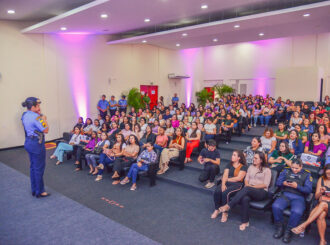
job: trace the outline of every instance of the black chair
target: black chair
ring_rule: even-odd
[[[159,150],[155,149],[156,155],[157,153],[157,157],[155,161],[155,162],[150,163],[149,166],[148,171],[140,171],[138,174],[138,178],[144,176],[149,177],[150,183],[151,188],[152,186],[156,185],[156,179],[158,167],[159,164],[160,152]]]
[[[186,156],[186,152],[187,140],[185,140],[185,142],[184,149],[180,151],[179,152],[179,156],[177,157],[171,158],[169,162],[170,165],[174,165],[179,166],[179,170],[183,170],[184,168],[184,164],[185,166],[184,161]]]

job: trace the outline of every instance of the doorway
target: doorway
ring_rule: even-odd
[[[155,105],[156,106],[157,106],[158,98],[158,86],[150,85],[140,85],[140,90],[141,94],[146,95],[150,98],[150,104],[149,104],[151,111]]]

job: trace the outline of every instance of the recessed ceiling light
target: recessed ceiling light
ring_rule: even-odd
[[[184,37],[188,35],[187,33],[183,33],[182,36],[184,36]]]
[[[100,17],[104,19],[109,17],[108,16],[107,14],[106,14],[101,14]]]
[[[180,44],[178,43],[175,45],[178,47],[180,47]]]
[[[64,27],[59,28],[63,31],[68,30],[66,29],[68,28]]]
[[[150,20],[151,19],[148,18],[144,19],[144,22],[150,22]]]
[[[15,10],[11,9],[6,11],[8,12],[6,13],[11,14],[15,14]]]
[[[208,5],[204,4],[202,6],[201,4],[201,9],[207,9],[208,7]]]
[[[147,43],[147,40],[143,40],[142,43]]]
[[[305,13],[304,15],[303,13],[303,17],[309,17],[311,15],[309,13]]]
[[[259,36],[264,36],[264,33],[259,33]]]
[[[215,38],[214,37],[213,42],[218,42],[218,40],[219,39]]]
[[[234,25],[234,29],[235,27],[236,29],[240,27],[240,25],[236,24],[238,25]]]

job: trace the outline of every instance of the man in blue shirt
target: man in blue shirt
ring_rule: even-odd
[[[118,101],[119,110],[120,112],[124,111],[126,114],[127,107],[127,103],[126,96],[124,95],[121,97],[123,98]]]
[[[102,99],[100,100],[99,101],[97,105],[97,109],[99,110],[101,118],[104,119],[105,119],[105,118],[107,114],[107,112],[109,108],[109,103],[106,99],[106,95],[102,95]]]
[[[175,92],[174,97],[172,97],[172,103],[174,107],[178,107],[179,98],[177,96],[177,92],[176,94]]]
[[[116,99],[115,101],[115,96],[112,95],[110,101],[109,100],[110,108],[110,113],[111,117],[115,115],[115,113],[117,110],[118,105]]]

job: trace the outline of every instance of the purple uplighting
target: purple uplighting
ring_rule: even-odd
[[[186,74],[190,76],[190,78],[186,79],[185,80],[185,87],[186,101],[186,105],[188,108],[191,102],[192,91],[193,81],[193,74],[194,68],[195,70],[194,64],[196,61],[196,57],[198,49],[186,49],[180,51],[184,59],[185,73]]]
[[[59,35],[61,39],[65,41],[65,50],[67,54],[67,67],[68,71],[72,97],[74,101],[77,116],[81,116],[85,119],[88,114],[87,107],[88,109],[88,96],[87,77],[86,73],[87,69],[85,53],[86,49],[86,43],[83,43],[86,41],[87,35],[83,34],[72,34],[64,33]]]

